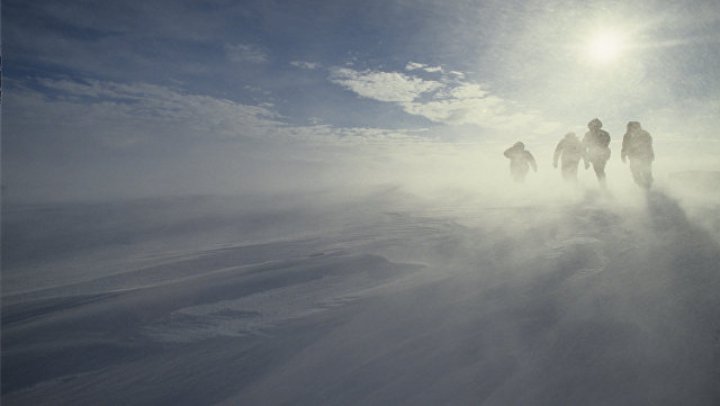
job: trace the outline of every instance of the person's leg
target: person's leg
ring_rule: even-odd
[[[646,171],[647,185],[648,189],[653,185],[654,179],[652,173],[652,163],[653,162],[649,161],[646,164]]]
[[[647,175],[646,170],[642,161],[638,159],[630,159],[630,168],[634,182],[639,186],[644,188],[648,188],[647,181]]]
[[[512,167],[511,170],[513,180],[517,183],[521,183],[524,182],[525,174],[526,173],[523,173],[522,169],[517,167]]]
[[[522,168],[519,172],[520,182],[523,183],[529,171],[529,168]]]
[[[593,161],[593,168],[597,177],[598,181],[602,187],[606,187],[606,183],[605,166],[607,161],[598,159],[598,160]]]
[[[648,189],[652,186],[653,180],[651,169],[651,162],[647,160],[636,160],[634,166],[635,169],[633,174],[636,179],[636,183],[642,187]]]
[[[579,161],[570,160],[562,161],[562,169],[563,179],[567,181],[573,181],[571,182],[577,181],[577,173]]]

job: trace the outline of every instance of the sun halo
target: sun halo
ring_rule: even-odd
[[[605,65],[609,64],[617,60],[624,50],[625,44],[625,40],[623,35],[617,31],[608,30],[604,31],[600,31],[592,35],[585,48],[587,56],[591,61]]]

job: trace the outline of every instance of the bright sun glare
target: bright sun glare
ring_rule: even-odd
[[[591,60],[604,64],[608,64],[613,62],[618,59],[623,50],[624,44],[623,36],[619,32],[613,31],[603,31],[597,33],[590,38],[586,50]]]

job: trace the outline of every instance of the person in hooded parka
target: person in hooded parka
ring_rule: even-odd
[[[650,134],[642,128],[640,123],[636,121],[632,121],[627,124],[627,131],[623,138],[621,153],[621,159],[624,164],[629,158],[629,164],[633,178],[636,184],[646,189],[650,188],[653,182],[652,169],[652,163],[655,157],[652,142],[652,138]]]
[[[510,166],[511,174],[515,182],[521,183],[524,182],[525,178],[531,166],[534,172],[537,172],[537,167],[536,162],[532,154],[526,150],[524,145],[522,142],[518,142],[504,152],[505,157],[510,158]]]
[[[595,118],[588,123],[589,130],[585,135],[582,141],[584,148],[584,157],[585,167],[587,170],[591,162],[601,188],[606,186],[606,181],[605,166],[610,157],[611,153],[609,146],[610,140],[610,136],[608,132],[601,129],[603,124],[599,119]]]
[[[561,171],[563,179],[572,182],[577,182],[577,174],[579,162],[583,156],[584,149],[582,144],[575,133],[570,132],[559,142],[555,150],[553,161],[553,166],[557,169],[559,160],[561,164]]]

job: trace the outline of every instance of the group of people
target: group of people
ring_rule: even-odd
[[[557,169],[559,160],[563,179],[573,182],[577,181],[578,166],[582,159],[586,170],[592,165],[600,186],[604,188],[606,184],[605,166],[611,155],[611,151],[609,146],[611,139],[609,133],[602,129],[602,122],[596,118],[587,123],[589,130],[581,141],[575,133],[570,132],[559,142],[555,150],[553,160],[553,166]],[[651,135],[642,128],[638,121],[630,121],[627,125],[627,130],[623,138],[621,153],[621,159],[623,163],[628,161],[634,181],[640,186],[646,189],[651,187],[653,181],[651,165],[654,159],[654,154]],[[534,157],[525,147],[522,142],[518,142],[504,152],[505,156],[510,159],[510,168],[513,179],[517,182],[523,182],[531,167],[537,173],[537,165]]]

